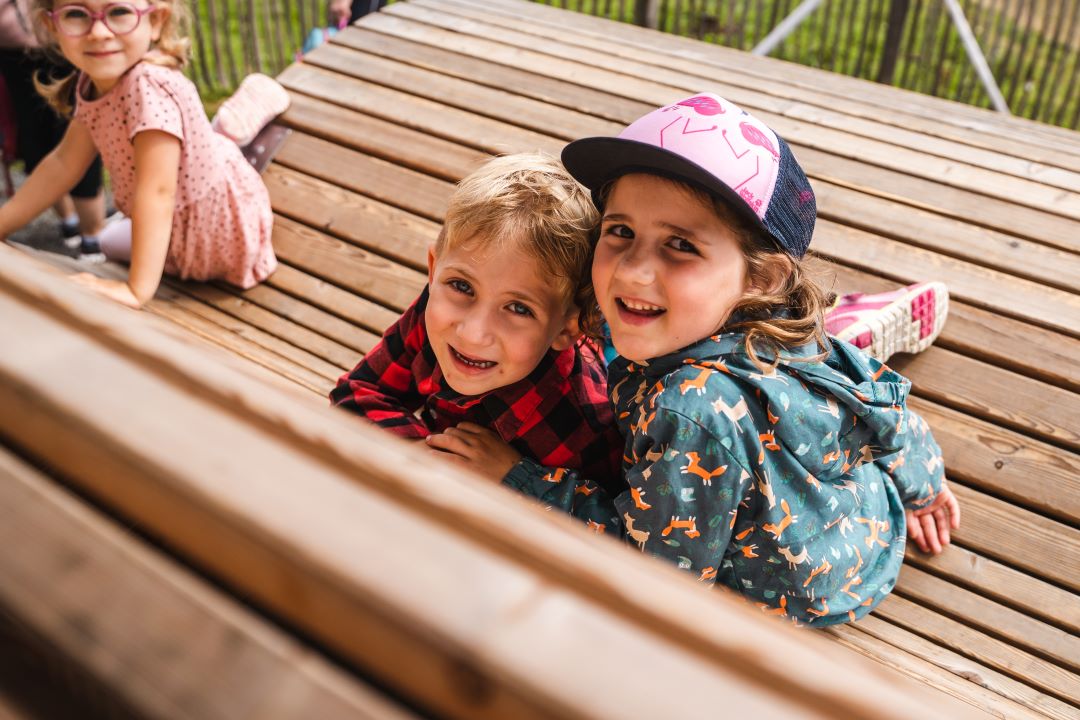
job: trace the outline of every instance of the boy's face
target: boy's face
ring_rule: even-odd
[[[716,333],[746,290],[746,263],[736,232],[699,200],[674,182],[649,174],[632,174],[620,177],[607,200],[592,268],[592,279],[600,309],[609,326],[614,346],[623,357],[639,362],[665,355]]]
[[[561,351],[571,346],[579,336],[578,313],[551,281],[551,274],[513,242],[493,244],[483,237],[474,237],[436,256],[432,247],[428,255],[430,295],[425,315],[428,336],[447,383],[456,391],[465,395],[479,395],[517,382],[531,373],[549,349]]]

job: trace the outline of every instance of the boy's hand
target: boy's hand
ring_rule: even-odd
[[[115,301],[135,309],[139,309],[141,305],[129,286],[126,282],[100,278],[92,274],[83,272],[70,276],[74,282],[90,289]]]
[[[950,528],[955,529],[959,527],[960,519],[960,508],[957,500],[950,487],[943,482],[942,489],[931,504],[919,509],[906,511],[908,536],[925,553],[939,554],[950,542]]]
[[[473,423],[464,422],[439,434],[429,435],[426,440],[428,447],[450,454],[453,461],[494,482],[499,482],[519,460],[522,456],[492,431]]]

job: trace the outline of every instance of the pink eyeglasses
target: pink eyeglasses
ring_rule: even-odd
[[[56,24],[58,31],[67,36],[78,37],[87,35],[99,19],[115,36],[129,34],[138,27],[144,15],[152,13],[156,9],[152,6],[140,9],[129,3],[120,2],[107,4],[101,12],[95,12],[82,5],[67,5],[57,10],[44,13]]]

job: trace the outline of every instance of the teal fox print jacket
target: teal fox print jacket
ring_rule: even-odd
[[[617,532],[646,553],[669,560],[707,583],[721,583],[749,599],[766,613],[786,617],[798,624],[825,625],[857,619],[868,612],[894,588],[907,540],[904,510],[929,504],[940,490],[944,472],[940,450],[924,421],[906,406],[910,382],[847,343],[830,339],[828,357],[818,362],[813,344],[784,354],[776,369],[763,373],[744,352],[744,335],[727,332],[642,365],[618,357],[609,369],[609,391],[626,444],[623,467],[627,490],[614,499],[573,472],[556,472],[524,460],[502,482],[587,521],[595,530]]]

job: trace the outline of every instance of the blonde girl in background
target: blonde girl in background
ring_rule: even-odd
[[[180,71],[188,58],[189,40],[181,34],[185,7],[177,0],[108,2],[104,0],[34,0],[31,11],[35,31],[44,46],[59,52],[76,70],[71,76],[37,88],[57,110],[73,118],[59,146],[42,161],[13,199],[0,208],[0,239],[18,229],[54,203],[78,181],[99,151],[109,172],[116,206],[127,218],[108,226],[101,236],[101,250],[108,259],[131,262],[127,281],[108,280],[84,273],[73,276],[76,281],[126,305],[137,308],[154,296],[163,273],[184,279],[202,280],[221,279],[244,289],[267,278],[277,266],[271,243],[272,214],[268,194],[258,174],[245,160],[236,141],[212,128],[194,86]],[[287,94],[266,77],[270,84],[247,81],[232,101],[228,119],[242,130],[265,124],[287,105]]]

